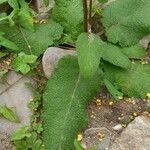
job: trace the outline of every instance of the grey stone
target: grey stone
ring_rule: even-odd
[[[121,131],[123,128],[121,124],[119,124],[115,125],[113,128],[112,126],[113,130],[117,131]]]
[[[72,50],[67,50],[55,47],[51,47],[47,49],[44,54],[42,60],[43,69],[46,76],[48,79],[51,75],[51,74],[56,66],[57,66],[57,64],[61,58],[68,55],[75,56],[76,54],[76,52]]]
[[[138,116],[140,117],[136,117],[134,121],[133,121],[125,128],[121,134],[110,147],[109,150],[150,150],[150,118],[145,116]]]
[[[97,150],[104,150],[108,148],[110,144],[110,137],[111,133],[107,128],[103,127],[101,128],[92,128],[85,130],[84,135],[82,142],[82,144],[86,150],[87,150],[91,148],[95,148]],[[100,139],[99,134],[103,134],[104,136],[102,139],[101,137]]]
[[[49,0],[49,5],[46,7],[44,4],[43,0],[36,0],[36,6],[39,14],[40,13],[46,13],[50,11],[54,6],[55,2],[54,0]]]
[[[31,78],[25,77],[19,74],[14,72],[15,71],[10,71],[7,76],[6,81],[3,82],[5,83],[0,83],[0,104],[5,105],[8,107],[13,109],[13,111],[15,111],[19,118],[20,122],[21,123],[15,123],[8,120],[4,118],[0,118],[0,133],[11,135],[10,134],[15,131],[19,128],[24,125],[29,125],[30,123],[30,117],[32,114],[29,108],[28,109],[28,104],[32,99],[33,101],[33,94],[29,88],[25,85],[25,83],[29,83],[33,84],[35,83]]]
[[[146,50],[150,41],[150,35],[147,35],[149,36],[145,36],[141,41],[140,39],[140,43]]]
[[[0,150],[12,150],[12,145],[10,141],[9,136],[5,134],[0,134]]]
[[[146,111],[150,112],[150,103],[146,103],[145,105]]]

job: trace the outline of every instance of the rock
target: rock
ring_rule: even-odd
[[[150,103],[146,103],[145,106],[146,111],[150,112]]]
[[[75,56],[76,54],[76,52],[72,50],[67,50],[55,47],[51,47],[47,49],[44,54],[42,60],[43,69],[46,76],[48,78],[50,77],[52,72],[56,66],[59,60],[63,57],[68,55]]]
[[[43,13],[41,14],[49,12],[54,6],[55,2],[54,0],[49,0],[49,5],[46,7],[43,2],[43,0],[36,0],[36,5],[38,13]]]
[[[121,131],[123,128],[121,124],[117,124],[117,125],[113,127],[113,130],[117,131]]]
[[[135,119],[135,120],[130,123],[124,130],[121,134],[110,147],[109,150],[150,150],[150,118],[145,116],[140,116],[136,118]]]
[[[95,148],[97,150],[104,150],[108,148],[110,143],[110,134],[111,134],[109,130],[107,128],[103,127],[101,128],[91,128],[86,130],[84,134],[83,141],[82,139],[82,144],[86,150],[91,148]]]
[[[20,120],[20,123],[15,123],[8,120],[4,118],[0,118],[0,134],[5,134],[9,135],[13,132],[17,130],[19,128],[24,125],[30,125],[30,117],[32,114],[29,108],[28,109],[28,104],[32,99],[33,101],[33,94],[30,89],[26,87],[25,83],[36,83],[30,78],[28,78],[21,75],[12,71],[10,73],[9,71],[6,81],[2,81],[5,83],[0,83],[0,104],[6,105],[8,107],[13,109],[13,111],[15,111],[18,116]],[[1,142],[0,144],[1,146]]]
[[[5,134],[0,134],[0,150],[12,150],[12,146],[10,142],[9,136]]]
[[[141,41],[140,39],[140,43],[146,50],[150,41],[150,35],[147,35],[149,36],[145,36]]]

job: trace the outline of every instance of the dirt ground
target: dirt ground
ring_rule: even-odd
[[[103,127],[109,130],[111,134],[110,139],[111,139],[111,143],[118,137],[126,126],[136,117],[140,115],[143,115],[150,116],[150,100],[146,100],[124,97],[123,100],[117,101],[115,101],[107,91],[105,87],[103,87],[100,93],[100,94],[97,95],[89,106],[88,109],[88,113],[90,120],[88,127],[89,128],[99,128]],[[116,125],[119,125],[117,130],[113,130]],[[97,138],[99,137],[92,137],[91,140]],[[119,130],[121,124],[122,128],[120,129]],[[97,136],[99,135],[94,135]]]

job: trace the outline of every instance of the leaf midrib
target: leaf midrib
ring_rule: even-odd
[[[67,112],[65,116],[63,127],[63,130],[65,130],[67,119],[70,113],[72,103],[74,99],[77,88],[80,81],[80,74],[78,74],[77,80],[74,88],[71,96],[71,100],[69,104],[69,106]],[[62,133],[61,131],[60,139],[60,143],[59,150],[61,150],[62,145],[63,143],[62,142],[64,137],[64,133],[66,131],[63,131]],[[78,99],[78,101],[79,106],[80,104]]]

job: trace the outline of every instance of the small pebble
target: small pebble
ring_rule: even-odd
[[[117,124],[117,125],[113,127],[112,126],[113,130],[117,131],[121,131],[123,128],[121,124]]]

